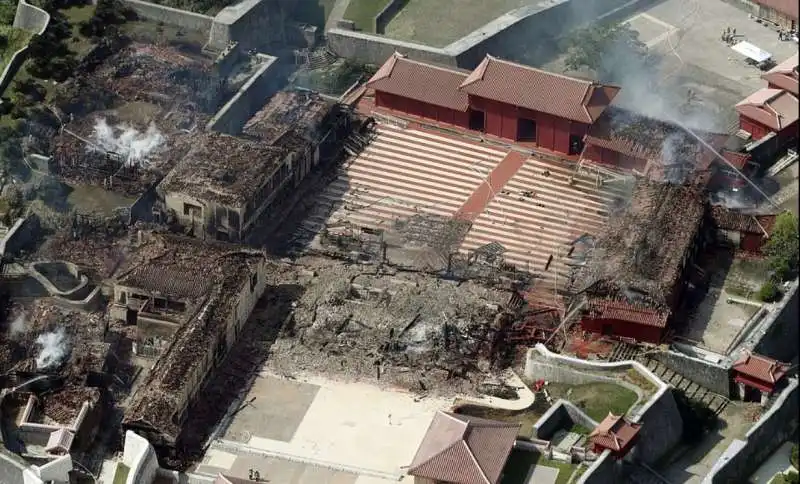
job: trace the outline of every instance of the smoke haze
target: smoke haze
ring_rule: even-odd
[[[20,313],[12,322],[9,328],[9,336],[13,337],[17,336],[25,332],[27,324],[26,315],[25,313]]]
[[[52,332],[39,335],[35,342],[42,347],[41,351],[36,359],[37,365],[37,369],[42,370],[60,365],[68,354],[70,350],[70,343],[67,335],[63,327]]]
[[[150,155],[154,154],[159,149],[166,139],[154,124],[150,124],[147,130],[143,133],[128,125],[110,126],[105,118],[99,117],[96,121],[92,135],[92,140],[100,149],[117,153],[130,165],[146,164]]]

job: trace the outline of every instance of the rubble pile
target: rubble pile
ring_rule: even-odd
[[[302,262],[308,269],[302,278],[305,291],[295,305],[290,323],[272,351],[269,362],[280,373],[309,372],[333,373],[345,378],[369,379],[423,391],[428,389],[474,391],[473,377],[488,372],[492,367],[493,335],[511,297],[509,292],[469,282],[448,281],[418,273],[390,271],[378,272],[372,267],[340,263],[316,269],[308,260]]]

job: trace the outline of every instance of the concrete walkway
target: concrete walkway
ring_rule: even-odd
[[[326,21],[325,29],[326,31],[332,28],[335,28],[338,21],[342,19],[349,4],[349,0],[336,0],[336,1]]]

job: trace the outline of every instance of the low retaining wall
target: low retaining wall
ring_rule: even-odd
[[[731,484],[742,482],[778,448],[787,439],[795,435],[798,427],[798,383],[797,379],[792,379],[787,387],[776,400],[770,408],[747,433],[744,440],[734,440],[704,478],[703,484]]]
[[[640,363],[633,361],[628,361],[609,363],[587,361],[552,353],[543,344],[537,344],[535,348],[529,350],[526,361],[525,374],[527,378],[551,378],[555,381],[565,381],[569,383],[581,383],[581,378],[575,375],[581,371],[597,373],[627,371],[633,368],[658,389],[647,401],[630,411],[627,416],[633,422],[642,424],[638,442],[631,454],[635,458],[648,464],[655,462],[678,443],[682,434],[682,421],[670,387]],[[593,375],[586,375],[587,379],[592,379]]]
[[[280,80],[275,68],[278,64],[276,57],[258,54],[264,58],[264,64],[258,70],[220,110],[207,125],[205,129],[234,135],[239,133],[246,122],[255,112],[263,106],[264,100],[270,97],[279,88]]]
[[[729,365],[716,364],[682,352],[671,349],[666,352],[653,354],[652,358],[660,362],[673,371],[706,388],[719,394],[729,398],[731,394],[730,375],[730,369]]]
[[[591,429],[595,428],[599,423],[592,419],[577,407],[567,400],[558,399],[533,426],[533,433],[532,438],[550,440],[559,429],[572,427],[572,424],[578,424],[586,428]],[[571,425],[564,425],[568,423]]]
[[[29,4],[24,0],[19,0],[13,24],[14,27],[28,31],[40,36],[46,29],[50,20],[50,15],[45,11],[39,8]],[[14,53],[0,75],[0,95],[3,94],[27,58],[28,52],[28,46],[26,45]]]
[[[416,43],[386,38],[366,33],[336,28],[326,31],[328,48],[338,56],[366,64],[381,65],[396,51],[416,60],[457,67],[456,56],[445,48],[435,48]]]
[[[152,446],[146,439],[131,431],[126,431],[125,436],[124,448],[122,461],[130,470],[125,483],[130,484],[147,483],[152,482],[158,472],[159,468],[156,455]]]
[[[133,10],[141,17],[145,19],[183,28],[207,33],[210,32],[214,19],[209,16],[139,0],[125,0],[128,6]]]
[[[33,245],[40,233],[40,221],[38,216],[34,213],[30,213],[23,218],[17,219],[11,227],[6,235],[0,242],[0,257],[13,257],[23,250]]]
[[[374,17],[373,24],[374,32],[381,35],[385,33],[385,29],[388,24],[402,9],[406,5],[408,0],[390,0],[386,6]]]

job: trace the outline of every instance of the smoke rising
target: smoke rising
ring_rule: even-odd
[[[62,327],[52,332],[39,335],[35,342],[42,347],[41,351],[36,359],[37,369],[42,370],[58,366],[68,354],[70,350],[70,344],[69,339],[64,328]]]
[[[25,332],[27,325],[26,313],[20,313],[12,322],[9,328],[9,336],[13,337],[17,336]]]
[[[114,152],[120,155],[128,165],[139,165],[146,164],[150,155],[156,152],[166,139],[153,123],[148,126],[147,130],[143,133],[128,125],[121,124],[113,127],[109,125],[105,118],[99,117],[96,121],[92,135],[92,140],[98,148],[104,151]]]

